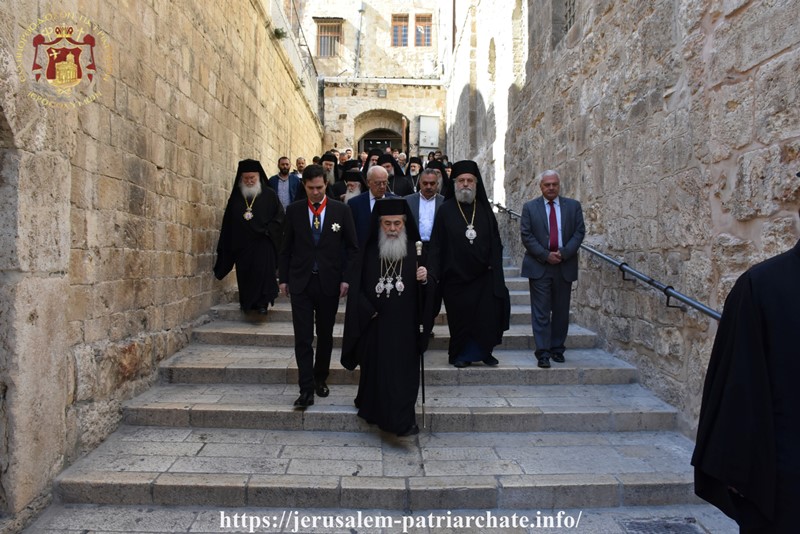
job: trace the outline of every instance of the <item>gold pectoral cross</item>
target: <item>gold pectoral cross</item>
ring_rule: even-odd
[[[313,222],[313,226],[314,224],[315,229],[319,229],[320,225],[320,221],[318,217],[317,219],[316,216]]]

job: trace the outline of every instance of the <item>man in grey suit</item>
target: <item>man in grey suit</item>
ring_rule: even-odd
[[[556,171],[547,170],[540,177],[541,196],[524,204],[520,226],[522,243],[527,251],[523,259],[521,276],[529,278],[532,328],[536,346],[535,352],[540,368],[549,368],[551,358],[554,362],[563,363],[566,337],[568,330],[571,286],[578,276],[578,250],[586,234],[581,205],[577,200],[560,197],[560,176]]]

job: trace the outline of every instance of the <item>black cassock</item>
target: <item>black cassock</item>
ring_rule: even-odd
[[[791,516],[800,501],[800,388],[797,383],[800,376],[800,241],[793,249],[753,267],[739,278],[727,298],[712,351],[705,381],[696,446],[692,460],[695,470],[695,492],[738,522],[744,532],[797,533],[796,520]]]
[[[284,212],[275,192],[262,181],[262,192],[256,198],[252,205],[253,217],[249,221],[244,218],[246,208],[245,199],[236,187],[229,199],[225,210],[217,248],[217,258],[214,268],[216,278],[222,280],[236,265],[236,272],[240,305],[243,310],[248,311],[272,304],[279,292],[275,273],[276,269],[276,256],[280,241]]]
[[[409,243],[407,256],[402,265],[402,277],[405,288],[401,295],[393,288],[388,298],[384,290],[379,298],[375,289],[379,279],[380,264],[374,240],[364,252],[366,259],[360,261],[360,277],[351,285],[348,297],[342,363],[347,369],[354,369],[357,364],[361,367],[357,399],[358,415],[371,424],[376,424],[384,431],[402,434],[416,423],[415,408],[420,380],[420,354],[427,345],[427,338],[432,326],[433,282],[423,285],[416,281],[416,260],[413,243]],[[423,334],[419,333],[421,324],[425,324]]]
[[[494,347],[502,342],[503,332],[509,328],[510,300],[504,278],[502,262],[502,244],[494,215],[487,209],[488,203],[479,202],[475,213],[474,226],[477,234],[472,243],[465,235],[467,220],[472,221],[472,205],[462,205],[461,212],[456,200],[452,198],[444,202],[436,215],[430,242],[429,271],[438,282],[447,313],[448,324],[451,336],[449,348],[449,362],[453,363],[464,350],[468,340],[474,341],[486,355],[491,354]]]

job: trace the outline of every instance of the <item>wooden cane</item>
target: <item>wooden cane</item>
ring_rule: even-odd
[[[425,401],[425,383],[424,356],[424,352],[420,352],[420,374],[422,398],[422,407],[423,429],[426,428]],[[419,268],[419,259],[422,254],[422,241],[416,241],[415,244],[418,260],[417,265]],[[418,300],[418,302],[421,302],[421,291]],[[420,309],[420,313],[422,313],[422,307],[418,306]],[[422,333],[424,334],[424,328]]]

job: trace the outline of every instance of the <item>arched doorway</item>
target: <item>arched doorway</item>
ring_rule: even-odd
[[[387,147],[397,148],[402,151],[402,137],[396,132],[386,129],[377,129],[366,133],[358,140],[358,146],[359,152],[364,151],[369,152],[372,148],[377,148],[382,151]]]
[[[408,149],[408,133],[409,121],[405,116],[395,111],[383,109],[367,111],[357,116],[354,120],[354,138],[360,151],[368,151],[372,148],[384,149],[387,145],[407,153]]]

